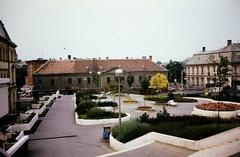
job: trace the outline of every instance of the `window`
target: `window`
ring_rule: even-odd
[[[198,76],[199,73],[199,67],[196,67],[196,71],[197,70],[196,72]]]
[[[118,83],[118,77],[114,77],[114,81]]]
[[[142,82],[143,77],[141,76],[139,76],[139,82]]]
[[[72,78],[68,78],[68,84],[72,84]]]
[[[42,84],[42,80],[40,79],[38,79],[38,84]]]
[[[123,82],[125,81],[125,77],[122,76],[120,79],[122,83]]]
[[[91,82],[91,78],[88,77],[87,80],[88,84],[92,83]]]
[[[202,66],[201,68],[201,72],[203,75],[204,71],[203,72],[204,68]]]
[[[51,86],[54,86],[54,79],[51,79]]]
[[[82,83],[82,79],[80,78],[78,78],[78,84],[81,84]]]
[[[107,83],[109,84],[111,82],[111,78],[109,77],[107,77]]]

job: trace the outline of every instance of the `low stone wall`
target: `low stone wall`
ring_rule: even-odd
[[[76,112],[75,114],[75,118],[76,124],[81,125],[96,125],[105,124],[118,123],[119,119],[118,118],[104,119],[78,119],[78,116]],[[130,120],[130,114],[126,113],[127,115],[128,116],[124,117],[121,118],[122,122],[124,122]]]
[[[208,117],[218,117],[218,113],[219,115],[219,117],[225,119],[235,118],[237,114],[237,111],[212,111],[199,109],[195,107],[194,106],[194,111],[191,113],[194,115]]]
[[[12,156],[20,149],[21,149],[22,146],[27,142],[28,142],[29,137],[30,136],[26,135],[24,136],[20,139],[11,147],[7,150],[7,152],[8,156]]]

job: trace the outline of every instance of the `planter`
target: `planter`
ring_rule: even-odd
[[[37,122],[38,118],[38,114],[35,114],[34,116],[29,123],[17,124],[12,125],[8,127],[7,131],[18,132],[24,131],[28,131],[31,130],[35,123]]]
[[[154,108],[150,106],[140,106],[136,108],[138,109],[136,110],[143,111],[154,111]]]
[[[227,119],[236,118],[237,114],[238,111],[214,111],[199,109],[195,107],[194,106],[194,111],[191,113],[194,115],[208,117],[218,117],[219,114],[219,118]]]
[[[39,115],[41,115],[45,111],[47,105],[44,103],[44,105],[42,107],[38,109],[38,108],[33,108],[30,111],[33,111],[35,113]],[[33,105],[33,104],[32,104]],[[32,107],[33,107],[33,106]]]
[[[118,118],[102,119],[78,119],[78,116],[76,112],[75,114],[75,118],[76,124],[81,125],[96,125],[105,124],[118,123],[119,121],[119,119]],[[130,120],[130,114],[126,113],[127,115],[128,116],[124,117],[121,118],[122,122]]]
[[[126,99],[122,101],[125,103],[136,103],[138,102],[134,99],[130,98],[126,98]]]

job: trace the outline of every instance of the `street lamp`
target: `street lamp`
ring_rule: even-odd
[[[99,86],[98,84],[99,88],[99,92],[101,92],[101,71],[98,71],[97,73],[99,77],[100,81],[99,79]]]
[[[90,77],[90,91],[92,88],[91,84],[92,86],[92,75],[91,77],[92,71],[89,71]]]
[[[123,69],[119,68],[120,69],[117,69],[116,68],[115,73],[118,77],[118,87],[119,101],[119,131],[121,127],[121,108],[120,93],[120,84],[121,84],[120,80],[120,76],[123,72]]]

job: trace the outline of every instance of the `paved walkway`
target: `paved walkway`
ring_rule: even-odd
[[[160,156],[165,157],[185,157],[189,155],[194,153],[195,151],[190,150],[179,147],[178,147],[171,145],[163,144],[158,142],[154,142],[150,144],[140,148],[125,152],[115,155],[110,156],[113,157],[127,157],[125,156],[131,157],[135,157],[133,156],[140,157],[156,157]]]
[[[29,157],[80,157],[78,156],[85,157],[91,157],[108,153],[112,152],[112,151],[105,142],[101,139],[102,135],[102,125],[94,126],[88,126],[88,127],[76,125],[74,119],[74,113],[73,96],[62,96],[61,98],[56,100],[45,117],[43,119],[40,125],[34,134],[30,135],[29,148]]]

